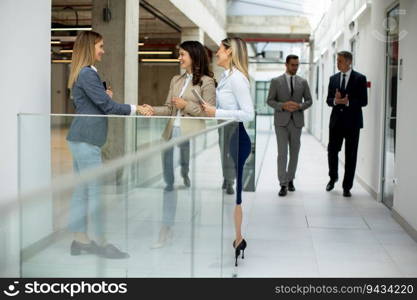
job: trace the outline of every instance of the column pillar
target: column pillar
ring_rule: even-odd
[[[106,81],[112,88],[114,93],[113,100],[120,103],[131,104],[138,104],[138,53],[139,31],[139,0],[119,0],[115,1],[101,0],[93,0],[92,21],[92,29],[103,35],[105,54],[101,63],[97,63],[98,71],[102,79]],[[132,134],[135,129],[133,119],[130,123],[123,119],[114,118],[109,123],[107,142],[103,148],[103,156],[104,160],[110,160],[122,156],[129,149],[133,150],[134,146]],[[111,20],[107,22],[103,20],[103,9],[107,7],[110,2]],[[120,183],[122,176],[122,171],[116,177],[116,181]]]
[[[198,41],[203,45],[204,45],[205,39],[204,31],[201,28],[197,27],[184,27],[186,28],[182,28],[181,35],[181,42],[188,41]],[[180,69],[181,74],[183,74],[185,71],[186,70]]]
[[[139,0],[126,0],[110,1],[110,6],[112,17],[110,22],[103,21],[103,9],[107,6],[108,0],[93,0],[92,23],[93,29],[103,35],[104,39],[104,43],[105,55],[102,62],[97,64],[99,72],[103,79],[109,82],[114,91],[114,98],[118,103],[138,104],[138,51],[139,29]]]
[[[198,41],[204,45],[204,32],[201,28],[197,27],[184,27],[186,28],[182,28],[181,35],[181,42],[188,41],[186,40],[191,40]]]

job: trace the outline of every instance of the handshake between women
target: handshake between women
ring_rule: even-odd
[[[137,108],[137,113],[141,114],[139,115],[149,116],[153,116],[155,115],[155,111],[154,111],[153,107],[147,104],[142,104],[144,105],[138,105]]]
[[[155,108],[147,104],[142,104],[144,105],[138,105],[137,108],[137,112],[141,115],[148,116],[152,116],[156,115]],[[184,99],[180,97],[173,97],[171,100],[170,104],[168,106],[172,108],[174,107],[178,110],[183,110],[187,105],[187,101]]]

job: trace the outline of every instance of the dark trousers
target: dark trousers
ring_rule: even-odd
[[[232,135],[236,132],[238,125],[239,124],[232,123],[223,127],[218,130],[219,134],[219,142],[221,157],[223,176],[224,180],[233,185],[236,177],[236,173],[234,161],[230,153],[230,143]]]
[[[177,204],[177,191],[175,190],[170,191],[164,190],[163,195],[163,224],[169,226],[173,226],[175,221]],[[173,186],[175,181],[174,170],[174,147],[162,152],[162,157],[163,177],[165,182],[167,186]],[[189,172],[190,156],[190,142],[188,141],[178,145],[180,152],[180,158],[181,174],[183,177],[188,176]],[[172,138],[181,136],[181,131],[179,127],[173,127]]]
[[[164,190],[163,193],[163,208],[162,221],[164,225],[169,226],[173,226],[175,222],[177,205],[177,190],[168,191]]]
[[[236,174],[236,204],[239,205],[241,204],[242,200],[243,178],[243,172],[245,163],[250,154],[251,150],[251,142],[243,124],[244,123],[240,123],[231,137],[230,142],[230,154],[235,164]]]
[[[328,149],[328,153],[329,175],[332,180],[338,180],[338,153],[340,152],[344,139],[345,143],[345,171],[343,183],[343,190],[349,190],[352,188],[355,174],[357,159],[358,144],[359,144],[360,128],[344,128],[334,127],[330,129]]]
[[[162,152],[162,158],[163,174],[164,180],[167,185],[173,185],[175,180],[174,173],[174,147]],[[189,171],[190,151],[190,142],[188,141],[178,145],[180,152],[180,156],[181,174],[183,177],[188,176]],[[176,137],[181,136],[180,130],[178,127],[174,127],[173,130],[172,138]]]

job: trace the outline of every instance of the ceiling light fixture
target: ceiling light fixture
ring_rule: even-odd
[[[177,59],[141,59],[141,62],[166,62],[173,63],[177,63],[180,61]]]
[[[73,61],[71,60],[52,60],[52,63],[70,63]]]
[[[82,28],[51,28],[51,31],[90,31],[93,29],[90,27],[86,27]]]
[[[139,51],[138,54],[141,55],[170,55],[174,52],[170,51]]]

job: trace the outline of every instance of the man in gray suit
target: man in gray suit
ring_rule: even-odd
[[[304,110],[312,105],[312,99],[309,86],[306,80],[301,77],[296,75],[299,65],[299,60],[297,55],[289,55],[286,59],[286,73],[278,77],[271,80],[271,84],[267,101],[268,105],[275,109],[274,121],[278,147],[278,177],[281,188],[278,196],[286,196],[288,191],[295,191],[294,180],[297,166],[300,147],[300,140],[302,129],[304,125]],[[288,147],[290,155],[289,163],[287,169],[288,153]]]

